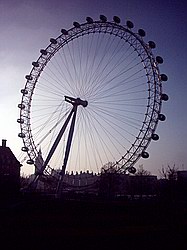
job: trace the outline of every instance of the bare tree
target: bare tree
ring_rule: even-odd
[[[159,169],[159,174],[162,180],[163,179],[168,179],[168,175],[167,170],[163,165],[160,171]]]
[[[107,162],[101,169],[100,187],[100,193],[103,197],[108,198],[110,199],[114,197],[115,195],[119,190],[120,179],[120,175],[117,171],[116,165],[112,162]]]
[[[116,171],[116,167],[114,163],[113,162],[109,162],[104,165],[103,166],[101,169],[101,173],[106,173],[104,172],[111,173],[115,173]]]
[[[142,165],[138,165],[140,166],[138,167],[135,175],[142,176],[146,176],[151,175],[151,172],[147,170],[146,171],[143,167],[143,164],[140,164]]]
[[[178,170],[178,169],[175,165],[175,164],[172,166],[168,165],[167,167],[162,166],[161,170],[159,170],[160,177],[163,179],[174,180],[176,180],[177,176],[176,178],[176,174]]]

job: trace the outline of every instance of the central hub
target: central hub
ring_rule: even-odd
[[[87,107],[88,103],[88,101],[84,100],[79,99],[81,98],[75,98],[67,96],[65,96],[65,101],[69,102],[70,103],[74,106],[77,106],[82,105],[83,107]]]

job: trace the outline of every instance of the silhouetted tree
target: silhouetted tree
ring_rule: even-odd
[[[101,169],[100,187],[100,193],[103,197],[111,199],[112,198],[113,198],[118,191],[119,187],[120,179],[120,175],[117,171],[115,164],[112,162],[107,162]]]
[[[159,170],[159,172],[161,179],[163,179],[161,183],[163,184],[160,187],[160,193],[163,198],[167,200],[165,201],[175,201],[178,195],[177,184],[177,174],[178,168],[174,165],[172,166],[168,165],[167,167],[162,166],[161,170]],[[164,183],[163,181],[164,179]]]
[[[142,165],[138,165],[140,166],[138,167],[136,172],[135,175],[142,176],[146,176],[151,175],[151,172],[146,170],[143,168],[143,163]]]
[[[176,180],[176,174],[178,170],[178,169],[175,165],[175,164],[172,166],[168,165],[167,167],[162,166],[161,170],[159,170],[159,172],[161,179]]]
[[[114,163],[113,162],[109,162],[104,165],[103,166],[101,169],[101,172],[102,174],[107,172],[108,173],[115,173],[116,171],[116,167]]]

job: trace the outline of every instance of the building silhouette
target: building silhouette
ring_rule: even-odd
[[[10,148],[6,146],[6,140],[2,140],[2,144],[0,147],[0,197],[6,197],[14,195],[19,193],[20,187],[20,169],[21,165],[19,161],[17,160],[15,156],[12,152]]]
[[[149,174],[147,175],[138,175],[113,172],[115,173],[107,173],[109,172],[98,174],[89,171],[83,172],[75,172],[66,172],[63,179],[62,189],[62,193],[65,197],[70,198],[79,197],[77,198],[83,197],[85,198],[94,197],[114,199],[144,199],[156,199],[175,200],[179,199],[184,200],[187,194],[187,171],[176,171],[176,179],[157,179],[157,176]],[[50,173],[44,174],[38,182],[37,190],[42,193],[55,194],[56,192],[60,174],[60,169],[55,170],[51,169]],[[34,175],[29,177],[31,182],[34,176]]]

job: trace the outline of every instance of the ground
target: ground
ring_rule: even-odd
[[[58,200],[34,197],[30,198],[26,197],[11,202],[2,203],[0,217],[1,221],[0,226],[0,233],[1,243],[5,243],[1,249],[20,249],[24,246],[24,249],[116,249],[174,249],[178,250],[182,249],[186,249],[187,241],[187,208],[186,203],[180,202],[146,201],[103,201],[99,200],[95,201],[77,200]]]

